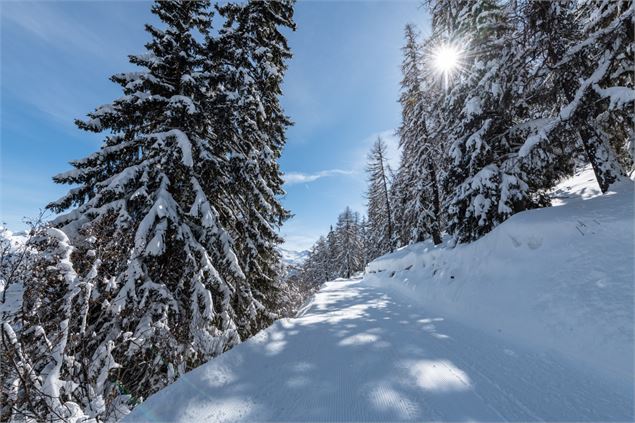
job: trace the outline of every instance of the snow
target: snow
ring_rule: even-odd
[[[7,280],[10,275],[4,274],[4,271],[12,269],[15,264],[11,265],[9,263],[17,263],[23,254],[28,253],[27,249],[28,235],[23,232],[18,233],[14,233],[3,226],[0,226],[0,257],[3,261],[3,264],[10,267],[7,269],[1,269],[0,276],[0,318],[13,315],[21,308],[24,289],[24,281],[18,280]]]
[[[596,83],[592,86],[598,94],[603,97],[608,97],[610,101],[609,109],[621,108],[635,101],[635,90],[631,88],[627,87],[621,87],[619,86],[604,88],[599,87]]]
[[[518,130],[526,126],[530,128],[535,132],[527,138],[519,150],[518,155],[521,158],[529,155],[534,146],[544,140],[547,140],[550,133],[557,125],[559,123],[559,119],[556,118],[552,119],[541,119],[535,120],[525,125],[518,125]]]
[[[601,197],[591,169],[579,171],[575,178],[564,181],[554,189],[555,203],[560,206],[517,214],[478,241],[452,249],[436,248],[426,243],[405,248],[392,255],[380,258],[367,266],[370,273],[369,283],[383,287],[426,308],[448,316],[492,334],[504,333],[506,338],[527,346],[554,350],[602,375],[628,384],[633,372],[633,183],[628,181],[616,186],[614,191]],[[387,286],[383,272],[395,275]]]
[[[481,113],[482,113],[482,109],[481,102],[480,98],[475,96],[476,97],[472,97],[465,102],[465,105],[463,111],[468,117],[471,116],[477,115]]]
[[[561,206],[517,214],[478,241],[451,249],[421,243],[380,258],[368,265],[364,278],[327,282],[296,318],[283,319],[223,355],[184,375],[181,379],[144,401],[124,422],[352,421],[440,420],[523,421],[633,421],[633,184],[625,181],[608,195],[594,196],[588,168],[554,189]]]
[[[600,81],[607,71],[611,61],[608,60],[609,52],[605,52],[605,54],[599,65],[592,75],[587,80],[583,81],[577,91],[573,100],[569,104],[562,108],[559,115],[561,120],[565,121],[571,118],[572,114],[577,108],[582,98],[585,94],[590,85],[592,86]]]
[[[160,144],[163,144],[166,140],[171,138],[175,140],[181,152],[182,163],[188,167],[193,167],[192,150],[192,145],[190,140],[187,135],[182,131],[178,129],[172,129],[166,132],[154,133],[145,136],[148,138],[153,138],[157,139]]]
[[[184,107],[188,114],[194,114],[197,110],[192,99],[189,97],[181,95],[173,95],[169,101],[169,106],[174,107]]]
[[[565,122],[572,118],[580,105],[580,103],[590,87],[594,89],[599,96],[611,99],[609,109],[622,107],[635,100],[635,90],[624,87],[611,87],[604,89],[598,86],[599,81],[603,78],[611,65],[610,56],[610,52],[606,51],[592,75],[585,80],[581,81],[579,86],[572,101],[561,109],[559,115],[536,129],[536,132],[528,137],[519,150],[519,157],[524,157],[528,155],[536,144],[547,138],[552,130],[556,128],[561,122]]]
[[[575,172],[574,177],[563,181],[551,190],[550,196],[552,200],[552,206],[558,206],[563,205],[577,199],[585,200],[597,197],[602,195],[601,190],[598,184],[593,170],[591,166],[587,166]]]
[[[180,380],[146,400],[123,422],[156,422],[325,421],[468,420],[498,421],[507,420],[549,420],[593,421],[626,420],[632,418],[632,400],[627,392],[550,352],[541,352],[526,348],[416,307],[362,280],[330,281],[316,296],[302,317],[281,320],[253,338],[184,376]]]

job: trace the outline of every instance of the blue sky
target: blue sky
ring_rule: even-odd
[[[395,162],[397,156],[396,139],[392,134],[399,123],[400,111],[397,101],[404,25],[410,21],[425,31],[428,21],[420,1],[309,1],[297,3],[296,10],[297,31],[288,35],[294,53],[285,81],[283,105],[295,124],[288,132],[288,142],[280,163],[288,181],[283,202],[295,215],[282,230],[290,249],[307,249],[335,220],[339,212],[348,205],[363,213],[365,184],[364,161],[371,142],[381,133],[388,142]],[[127,54],[142,52],[148,38],[142,24],[154,21],[148,2],[59,1],[55,2],[0,2],[1,54],[1,123],[0,218],[13,230],[23,229],[22,218],[35,216],[45,204],[63,195],[69,187],[55,185],[50,179],[54,174],[69,169],[68,161],[82,157],[99,148],[102,136],[77,130],[72,120],[121,95],[118,87],[107,79],[111,74],[134,69],[127,61]]]

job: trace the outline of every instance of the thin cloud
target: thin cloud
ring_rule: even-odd
[[[9,59],[3,65],[3,80],[12,82],[4,86],[8,92],[26,105],[44,113],[44,117],[54,122],[56,127],[77,135],[73,119],[83,117],[96,106],[108,100],[100,95],[112,92],[112,83],[106,78],[112,73],[132,68],[127,59],[127,54],[135,51],[126,47],[128,38],[113,31],[103,32],[104,28],[111,23],[118,23],[121,33],[129,37],[142,31],[140,26],[136,33],[128,29],[136,16],[116,20],[118,8],[108,8],[98,3],[73,4],[60,2],[6,2],[2,7],[3,36],[8,45],[6,55]],[[104,14],[103,19],[92,26],[81,19],[96,19]],[[93,84],[89,94],[84,93],[85,87]],[[35,66],[24,67],[24,63],[34,63]],[[25,44],[30,48],[17,48]],[[137,47],[143,49],[141,40]]]
[[[119,50],[117,44],[111,40],[100,35],[94,29],[84,23],[76,16],[69,12],[69,8],[57,7],[54,3],[38,2],[10,2],[3,5],[2,17],[5,23],[8,22],[37,37],[57,50],[64,50],[74,53],[80,50],[85,54],[89,54],[91,58],[98,58],[102,60],[112,61],[114,57],[126,58],[126,52]],[[15,42],[20,35],[11,30],[4,35]]]
[[[329,170],[326,170],[311,174],[298,172],[289,172],[284,175],[285,185],[291,185],[303,183],[310,183],[322,178],[327,177],[339,175],[350,175],[356,172],[350,170],[333,169]]]

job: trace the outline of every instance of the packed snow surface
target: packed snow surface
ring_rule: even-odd
[[[248,341],[182,377],[179,381],[147,399],[124,421],[135,422],[342,421],[633,421],[633,185],[629,180],[615,188],[615,192],[602,196],[592,195],[594,182],[583,172],[554,190],[561,206],[518,214],[477,242],[451,249],[421,243],[380,258],[369,265],[363,279],[328,281],[296,318],[280,320]]]
[[[634,283],[634,234],[633,183],[629,180],[616,185],[612,192],[602,195],[589,168],[560,184],[553,190],[554,204],[559,206],[519,213],[476,242],[450,249],[422,243],[379,258],[368,265],[368,283],[385,289],[395,295],[412,300],[425,309],[453,318],[469,326],[533,347],[555,350],[599,373],[633,385]]]

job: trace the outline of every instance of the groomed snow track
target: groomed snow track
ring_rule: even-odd
[[[633,421],[633,400],[626,387],[618,386],[568,362],[555,353],[537,352],[506,343],[502,337],[493,337],[395,299],[362,280],[341,280],[326,283],[302,317],[282,320],[229,352],[188,374],[179,381],[149,398],[126,421],[143,422],[342,421]]]

